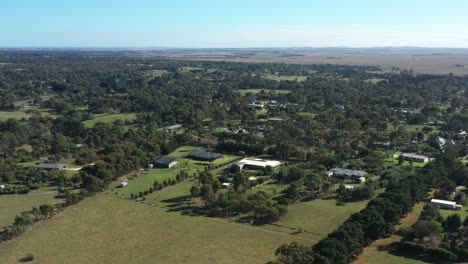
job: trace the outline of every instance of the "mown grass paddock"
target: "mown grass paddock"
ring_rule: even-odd
[[[177,212],[167,212],[167,209],[115,197],[105,194],[99,194],[89,198],[46,221],[34,227],[21,237],[0,245],[0,263],[15,263],[29,252],[35,256],[35,263],[59,264],[66,263],[95,263],[132,264],[161,263],[167,264],[178,263],[223,263],[230,264],[253,263],[265,263],[274,259],[274,252],[281,244],[296,241],[306,244],[310,241],[282,233],[229,222],[214,218],[184,216]]]
[[[97,116],[94,118],[89,120],[83,121],[84,126],[88,128],[94,126],[95,124],[100,122],[105,123],[112,123],[116,121],[117,120],[128,121],[132,121],[136,119],[136,114],[134,113],[122,113],[118,114],[109,114]]]
[[[32,210],[33,207],[37,207],[43,204],[57,204],[63,200],[54,198],[57,193],[56,187],[43,187],[36,190],[31,191],[27,194],[13,195],[0,195],[0,229],[13,223],[15,216],[23,212]]]

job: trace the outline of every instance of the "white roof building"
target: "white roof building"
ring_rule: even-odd
[[[245,167],[251,168],[254,169],[261,169],[270,166],[274,168],[278,167],[279,166],[283,164],[279,161],[254,158],[245,158],[235,163],[241,170]]]

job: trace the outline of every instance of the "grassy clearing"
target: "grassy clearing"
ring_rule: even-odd
[[[458,211],[452,210],[441,209],[439,210],[441,214],[444,218],[446,218],[450,215],[457,214],[459,214],[462,220],[463,221],[467,216],[468,218],[468,210],[466,209],[460,210]]]
[[[128,184],[125,188],[115,188],[111,190],[116,194],[123,197],[130,197],[130,195],[145,191],[152,187],[154,182],[157,181],[161,183],[166,180],[175,179],[178,173],[185,171],[190,175],[204,171],[206,166],[211,165],[219,165],[232,162],[241,158],[237,156],[226,155],[216,161],[210,162],[197,161],[181,157],[193,150],[198,148],[190,146],[183,146],[173,152],[168,156],[179,157],[178,164],[171,168],[163,169],[153,169],[146,171],[133,174],[133,180],[130,176]],[[214,170],[215,173],[224,168],[222,167],[217,170]]]
[[[117,120],[128,121],[133,121],[137,118],[135,113],[119,113],[121,114],[116,114],[104,115],[96,117],[90,120],[82,121],[86,128],[87,127],[93,127],[96,123],[100,122],[105,123],[112,123]]]
[[[243,90],[238,90],[241,95],[241,96],[245,96],[248,93],[257,94],[262,92],[263,91],[266,93],[270,93],[285,94],[290,93],[293,91],[285,90],[277,90],[259,89],[241,89]]]
[[[306,80],[307,78],[307,76],[278,76],[276,75],[269,74],[265,75],[262,75],[262,79],[263,78],[276,81],[293,81],[302,82]]]
[[[32,207],[47,203],[51,204],[55,204],[61,201],[60,199],[56,199],[53,197],[57,194],[56,187],[42,187],[37,190],[33,190],[27,194],[21,195],[0,195],[0,229],[4,227],[13,223],[15,216],[22,212],[31,210]]]
[[[377,78],[370,78],[372,79],[367,79],[366,81],[371,83],[376,84],[381,81],[387,81],[387,79]]]
[[[21,111],[7,112],[9,111],[0,111],[0,121],[4,121],[9,119],[11,118],[16,119],[29,118],[29,115]]]
[[[141,264],[155,261],[168,264],[177,263],[223,263],[227,264],[254,263],[265,263],[274,259],[274,250],[284,243],[295,241],[306,244],[311,242],[300,238],[247,225],[243,225],[212,218],[184,216],[176,212],[167,212],[166,209],[126,200],[103,194],[98,194],[70,208],[51,219],[37,226],[19,238],[0,245],[0,263],[15,263],[27,253],[34,254],[37,263],[59,264],[64,263],[111,263],[115,264],[126,263]]]
[[[144,74],[145,77],[150,78],[160,77],[164,74],[169,73],[165,70],[153,70],[149,71],[145,73]]]
[[[178,71],[185,72],[200,71],[204,71],[205,69],[206,68],[198,67],[182,67],[178,69],[180,70]]]
[[[298,202],[293,205],[288,207],[288,213],[279,221],[273,224],[261,226],[263,228],[280,232],[284,232],[286,234],[292,234],[296,236],[310,239],[317,242],[342,224],[351,214],[363,210],[369,201],[364,201],[353,203],[349,203],[342,206],[336,205],[336,200],[332,199],[317,199],[312,201],[302,202]],[[303,232],[299,234],[298,229],[303,227]]]

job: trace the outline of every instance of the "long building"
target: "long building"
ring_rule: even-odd
[[[429,157],[421,155],[410,154],[408,153],[404,153],[400,156],[405,160],[410,160],[414,162],[427,162],[429,161]]]
[[[272,166],[270,167],[274,168],[278,167],[283,164],[279,161],[273,160],[269,160],[254,158],[245,158],[235,163],[241,170],[244,169],[262,169],[267,167],[268,166]]]
[[[444,200],[435,199],[431,199],[431,204],[436,205],[443,209],[450,209],[454,210],[458,207],[457,206],[456,202]]]

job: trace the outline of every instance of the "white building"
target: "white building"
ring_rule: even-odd
[[[421,155],[410,154],[408,153],[404,153],[400,155],[402,156],[404,160],[410,160],[414,162],[427,162],[429,161],[429,157]]]
[[[262,169],[267,167],[268,166],[272,166],[270,167],[274,168],[278,167],[283,164],[279,161],[254,158],[245,158],[235,163],[241,170],[244,169]]]
[[[457,207],[457,206],[456,202],[444,200],[435,199],[431,199],[431,204],[439,206],[440,208],[447,209],[455,210]]]

